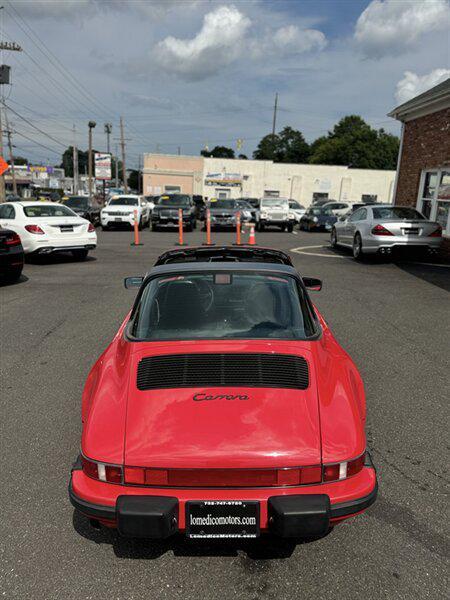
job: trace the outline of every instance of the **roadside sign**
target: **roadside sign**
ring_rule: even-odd
[[[9,164],[0,156],[0,176],[4,174],[9,168]]]
[[[111,155],[106,153],[95,153],[94,157],[95,169],[95,178],[102,180],[111,180]]]

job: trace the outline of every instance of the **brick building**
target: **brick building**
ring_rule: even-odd
[[[414,206],[429,218],[437,221],[442,225],[444,241],[442,247],[442,254],[450,258],[450,78],[426,92],[397,107],[387,115],[402,122],[402,132],[398,167],[394,191],[394,204]]]

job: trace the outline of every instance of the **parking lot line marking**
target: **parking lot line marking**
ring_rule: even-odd
[[[306,246],[294,248],[289,251],[301,254],[312,256],[324,257],[329,258],[336,258],[345,259],[349,260],[352,257],[343,256],[339,255],[329,254],[310,252],[304,251],[310,249],[323,248],[327,248],[327,246],[321,245],[315,245],[313,246]]]
[[[317,253],[304,251],[306,250],[320,248],[328,248],[328,246],[322,245],[315,245],[313,246],[306,246],[294,248],[290,249],[290,252],[312,256],[324,257],[329,258],[339,258],[351,260],[353,258],[350,256],[344,256],[331,254]],[[450,268],[449,264],[432,263],[415,261],[406,261],[390,261],[394,264],[410,264],[437,267]]]

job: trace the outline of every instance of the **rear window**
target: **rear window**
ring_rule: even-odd
[[[399,219],[403,220],[406,219],[419,220],[423,220],[424,216],[420,214],[417,210],[409,207],[382,207],[378,208],[372,208],[374,218],[376,219],[395,220]]]
[[[71,216],[69,217],[77,216],[74,212],[67,207],[66,206],[54,204],[50,205],[43,205],[38,205],[24,206],[24,214],[28,217],[38,218],[43,217],[60,217]]]
[[[305,339],[312,336],[315,331],[308,303],[301,288],[293,277],[284,275],[249,273],[227,271],[223,272],[209,272],[162,276],[152,279],[145,287],[136,310],[132,330],[133,336],[139,339],[148,340],[225,339]]]

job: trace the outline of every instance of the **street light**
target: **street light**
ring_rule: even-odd
[[[96,121],[89,121],[88,125],[89,137],[88,161],[88,180],[89,198],[93,197],[92,196],[92,177],[93,173],[92,162],[92,129],[96,127]]]

